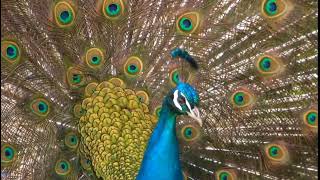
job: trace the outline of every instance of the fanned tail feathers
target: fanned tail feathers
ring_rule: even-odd
[[[133,132],[132,136],[154,126],[161,109],[161,103],[167,92],[180,81],[188,82],[196,88],[200,95],[200,113],[204,122],[201,128],[184,115],[178,118],[176,132],[180,145],[183,173],[186,179],[317,179],[318,165],[318,89],[317,46],[318,28],[318,2],[309,0],[262,0],[176,1],[82,0],[78,1],[66,0],[53,1],[43,0],[2,0],[1,8],[1,179],[91,179],[114,176],[110,174],[102,176],[103,172],[127,173],[112,167],[103,168],[97,155],[91,155],[101,149],[90,144],[92,133],[99,137],[94,121],[84,125],[79,123],[93,100],[84,100],[114,92],[101,89],[108,87],[123,90],[115,97],[130,96],[127,106],[139,107],[147,123],[129,126],[139,129]],[[123,145],[111,143],[122,142],[115,132],[117,140],[105,136],[105,149]],[[114,127],[124,131],[124,125],[115,123],[107,131],[116,131]],[[113,167],[128,167],[120,162]],[[140,136],[132,141],[142,141]],[[107,160],[114,162],[113,156]]]

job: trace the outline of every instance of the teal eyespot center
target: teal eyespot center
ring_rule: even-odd
[[[270,58],[266,57],[264,58],[259,62],[259,66],[262,71],[270,71],[271,69],[271,62],[272,60]]]
[[[76,145],[78,140],[76,136],[75,135],[71,135],[70,137],[70,141],[72,145]]]
[[[81,82],[81,75],[79,74],[73,74],[73,75],[72,79],[73,83],[77,84]]]
[[[185,127],[184,133],[185,137],[189,139],[192,138],[193,132],[192,133],[192,128],[191,127],[187,127],[186,129]]]
[[[130,66],[129,64],[127,69],[130,74],[134,74],[138,72],[139,71],[138,67],[134,64],[130,64]]]
[[[64,10],[66,11],[62,11],[59,16],[59,21],[63,24],[68,24],[72,22],[73,16],[71,11],[70,11]]]
[[[276,146],[271,146],[269,149],[269,155],[272,157],[278,157],[279,155],[280,148]]]
[[[172,78],[173,76],[173,82],[177,84],[179,81],[179,74],[176,70],[176,72],[174,72]]]
[[[101,61],[100,57],[94,56],[93,58],[92,56],[91,63],[95,65],[99,65]]]
[[[10,147],[6,147],[4,150],[5,156],[7,160],[11,161],[14,157],[14,150]]]
[[[220,172],[219,179],[222,180],[228,180],[229,176],[230,175],[226,172],[222,172],[221,174]]]
[[[41,113],[46,113],[48,110],[48,106],[45,102],[41,101],[40,101],[38,105],[38,108]]]
[[[269,0],[265,3],[264,8],[264,10],[267,15],[272,16],[276,15],[278,12],[278,8],[277,3],[276,1],[278,0]]]
[[[68,171],[69,167],[68,163],[64,161],[61,161],[59,165],[62,170],[67,171]]]
[[[240,106],[241,105],[245,104],[244,100],[244,96],[245,96],[243,92],[237,92],[234,96],[234,102],[235,104]]]
[[[16,46],[12,45],[8,45],[7,49],[6,50],[6,55],[9,59],[14,60],[18,55],[18,50]]]
[[[119,4],[117,3],[112,3],[107,6],[106,7],[106,13],[110,16],[118,16],[120,14],[121,8]]]
[[[193,29],[193,25],[191,20],[188,18],[181,18],[179,22],[179,27],[184,31],[191,31]]]
[[[59,175],[64,176],[70,173],[71,167],[70,168],[70,163],[68,161],[64,160],[59,160],[56,162],[55,169],[56,173]]]
[[[317,113],[313,112],[311,112],[307,114],[307,120],[308,124],[313,125],[317,124],[316,123],[316,121],[318,117],[317,118]]]

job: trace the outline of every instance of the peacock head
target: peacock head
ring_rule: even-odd
[[[199,104],[199,96],[197,91],[190,84],[186,83],[179,82],[175,88],[170,91],[168,101],[170,106],[173,111],[179,115],[187,115],[194,119],[198,122],[201,127],[202,125],[202,120],[201,120],[199,111],[197,107]]]

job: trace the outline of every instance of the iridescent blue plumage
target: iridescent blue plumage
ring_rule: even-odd
[[[179,48],[177,48],[173,49],[170,53],[172,58],[176,58],[179,57],[187,61],[191,66],[192,67],[195,69],[198,69],[198,65],[194,58],[186,51]]]
[[[183,178],[182,172],[179,159],[179,148],[177,139],[176,134],[176,117],[179,115],[188,113],[189,114],[195,107],[199,102],[199,97],[197,91],[190,85],[186,83],[179,83],[175,89],[171,90],[169,94],[165,98],[163,102],[158,123],[149,141],[139,173],[136,180],[148,180],[152,179],[163,180],[182,180]],[[181,109],[178,108],[174,102],[175,99],[179,99],[179,106],[181,104]],[[188,107],[188,103],[192,108]],[[184,101],[180,101],[180,100],[184,99]]]

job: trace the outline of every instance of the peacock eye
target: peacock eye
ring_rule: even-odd
[[[267,150],[269,151],[269,155],[272,157],[277,158],[280,156],[281,152],[280,148],[276,146],[272,146]]]
[[[188,18],[181,18],[179,22],[179,26],[182,30],[187,31],[188,31],[192,30],[193,26],[191,20]]]
[[[3,58],[7,62],[12,64],[18,62],[20,58],[20,51],[19,47],[15,42],[11,41],[2,41],[1,44],[1,59]]]
[[[190,34],[195,32],[198,28],[200,24],[200,14],[197,12],[195,12],[191,11],[193,12],[188,12],[183,14],[179,16],[176,23],[177,31],[184,34]]]
[[[9,163],[13,162],[16,158],[16,149],[12,146],[8,144],[6,144],[2,146],[1,149],[1,164],[2,162],[5,163]]]
[[[115,20],[119,18],[124,15],[125,11],[125,2],[122,0],[104,0],[102,7],[102,11],[105,17],[112,20]]]
[[[70,87],[74,89],[79,88],[83,86],[85,82],[85,77],[82,71],[75,69],[77,68],[71,67],[67,70],[67,81]]]
[[[37,98],[35,99],[31,102],[30,107],[33,113],[34,113],[39,116],[46,117],[48,114],[50,110],[49,104],[45,99],[41,98]]]
[[[97,48],[93,48],[89,49],[86,53],[85,60],[86,63],[90,68],[97,69],[101,67],[101,65],[103,65],[105,61],[104,55],[102,50]]]
[[[141,59],[135,56],[130,56],[132,57],[129,57],[124,66],[124,71],[127,76],[132,77],[137,77],[140,73],[141,75],[141,73],[143,69],[143,63]]]
[[[76,15],[75,10],[71,4],[69,2],[65,1],[60,1],[62,2],[57,3],[54,8],[54,15],[57,25],[62,28],[65,27],[69,27],[72,25],[73,25],[75,18]]]
[[[304,123],[308,126],[312,128],[317,128],[318,124],[318,111],[313,109],[310,110],[305,113],[304,114]]]
[[[266,157],[267,159],[273,161],[271,162],[285,163],[287,162],[289,157],[288,155],[288,151],[286,147],[282,144],[278,144],[272,143],[265,146],[265,151]]]
[[[261,75],[268,76],[272,76],[277,74],[281,72],[282,63],[280,59],[272,56],[266,55],[265,55],[261,57],[256,61],[256,67],[258,71]]]
[[[225,169],[217,171],[216,177],[218,177],[215,179],[222,180],[232,180],[237,179],[237,177],[235,171],[232,169]]]
[[[243,108],[253,104],[254,102],[254,96],[251,92],[244,90],[237,90],[239,91],[235,91],[231,97],[231,101],[235,108]]]
[[[186,103],[185,98],[183,97],[179,97],[178,100],[179,104],[181,104],[182,105]]]
[[[188,124],[184,126],[179,130],[181,134],[179,137],[182,137],[183,140],[187,142],[195,142],[195,140],[199,139],[200,135],[200,131],[198,127],[199,126],[195,126],[191,124]]]
[[[228,180],[229,176],[230,176],[229,173],[225,172],[223,172],[219,175],[219,179],[224,180]]]
[[[70,165],[70,163],[66,160],[58,160],[56,163],[55,170],[57,174],[63,176],[69,174],[71,170]]]
[[[65,138],[65,143],[69,148],[73,149],[77,148],[78,144],[78,138],[74,133],[70,133],[66,135]]]
[[[262,8],[263,14],[264,14],[269,18],[273,18],[278,17],[286,13],[286,9],[288,9],[287,4],[284,0],[264,0],[262,4]]]
[[[120,6],[118,3],[113,3],[109,4],[106,8],[106,11],[109,16],[116,16],[120,14],[121,7]]]

